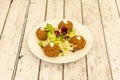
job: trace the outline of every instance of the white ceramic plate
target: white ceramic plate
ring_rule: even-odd
[[[93,43],[93,39],[90,31],[84,26],[78,22],[70,20],[73,24],[73,28],[78,32],[78,34],[82,35],[85,39],[86,40],[86,44],[84,48],[82,50],[78,50],[78,51],[71,53],[73,52],[67,53],[72,55],[70,55],[55,57],[50,57],[46,56],[41,48],[38,44],[38,40],[35,33],[38,28],[41,27],[45,27],[46,23],[49,23],[56,27],[58,26],[59,22],[63,20],[63,19],[59,20],[51,20],[44,22],[41,24],[38,25],[40,26],[35,27],[31,33],[30,34],[28,38],[28,45],[33,54],[40,59],[41,59],[48,62],[55,63],[65,63],[72,62],[78,60],[83,57],[89,52],[91,48]]]

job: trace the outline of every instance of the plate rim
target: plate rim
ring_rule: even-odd
[[[57,64],[66,63],[74,62],[82,58],[88,54],[92,48],[93,42],[93,38],[92,34],[88,28],[84,25],[77,21],[69,19],[70,20],[66,19],[53,19],[45,21],[41,23],[40,24],[40,25],[45,24],[52,21],[60,21],[65,20],[70,21],[74,23],[74,22],[79,24],[83,27],[87,29],[85,30],[89,30],[87,31],[91,34],[89,34],[91,38],[91,44],[89,50],[87,50],[87,52],[83,55],[80,57],[69,61],[69,60],[61,62],[63,61],[56,62],[58,61],[55,61],[55,62],[44,59],[43,58],[38,56],[38,55],[35,54],[33,50],[31,50],[29,42],[30,35],[33,33],[31,32],[35,32],[33,31],[41,26],[37,27],[39,26],[37,26],[32,29],[32,31],[31,30],[28,36],[27,42],[29,49],[33,55],[39,59],[40,59],[46,62],[53,63]],[[55,60],[55,57],[48,57],[50,58],[54,58]],[[42,53],[41,51],[40,53]],[[37,38],[37,37],[36,36],[36,38]],[[64,55],[64,57],[65,57],[65,56]]]

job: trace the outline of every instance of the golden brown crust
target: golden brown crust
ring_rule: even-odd
[[[41,30],[39,27],[36,32],[36,35],[39,40],[46,40],[47,38],[47,31]]]
[[[86,43],[85,39],[81,36],[78,37],[81,37],[80,41],[79,39],[78,41],[77,36],[73,36],[70,41],[71,44],[75,45],[74,50],[79,50],[84,48]]]
[[[43,48],[45,55],[46,55],[50,57],[55,57],[59,55],[60,51],[60,47],[56,44],[55,43],[53,47],[50,46],[50,44],[48,44]]]
[[[59,30],[60,29],[63,27],[67,28],[68,30],[72,30],[73,26],[72,22],[68,21],[67,20],[67,24],[66,24],[62,21],[61,21],[58,26]]]

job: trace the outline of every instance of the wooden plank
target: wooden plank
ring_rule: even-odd
[[[113,80],[117,80],[120,79],[120,75],[119,77],[120,73],[120,52],[119,54],[120,50],[120,44],[119,46],[120,42],[120,39],[119,41],[120,37],[120,17],[119,17],[115,2],[115,0],[101,0],[99,1],[101,13],[102,19],[104,30],[106,40],[108,52],[109,57],[112,71],[113,76]]]
[[[1,37],[3,29],[5,28],[3,28],[4,26],[7,18],[7,14],[8,15],[11,4],[11,0],[0,0],[0,37]]]
[[[32,0],[30,6],[29,15],[28,13],[28,18],[26,26],[26,30],[25,33],[22,47],[20,55],[21,56],[23,57],[19,59],[19,61],[16,74],[15,80],[36,80],[38,79],[39,63],[39,59],[34,56],[29,49],[27,45],[27,42],[28,36],[30,32],[35,26],[35,25],[39,24],[39,23],[44,21],[45,11],[46,0]]]
[[[88,26],[89,29],[92,33],[94,41],[92,50],[90,52],[87,56],[87,60],[88,74],[88,80],[112,80],[111,75],[110,69],[109,62],[106,49],[104,37],[103,30],[102,26],[101,21],[98,5],[98,1],[96,0],[92,0],[90,1],[86,0],[82,0],[83,14],[83,21],[86,26]]]
[[[12,5],[11,6],[9,14],[7,20],[5,27],[4,32],[0,41],[0,79],[3,80],[10,80],[13,72],[15,62],[18,48],[21,35],[23,25],[26,12],[27,7],[29,3],[29,0],[14,0]]]
[[[62,80],[62,64],[53,64],[42,61],[41,63],[40,76],[40,80]],[[48,0],[47,13],[47,17],[46,18],[47,20],[52,19],[57,19],[55,18],[59,19],[63,18],[63,0]]]
[[[65,63],[64,70],[64,80],[87,80],[87,76],[86,67],[85,57],[84,57],[79,60],[78,61],[66,64]],[[68,19],[72,19],[78,21],[82,23],[82,15],[81,8],[81,4],[80,0],[66,0],[65,3],[65,18]]]

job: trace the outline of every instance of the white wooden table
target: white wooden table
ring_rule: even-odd
[[[120,80],[120,0],[0,0],[0,80]],[[33,55],[29,49],[27,43],[27,39],[30,32],[34,27],[37,24],[46,20],[53,19],[61,19],[63,18],[70,19],[74,19],[87,26],[92,33],[94,40],[93,46],[89,54],[79,60],[75,62],[64,64],[53,64],[45,62],[39,59],[34,56]]]

